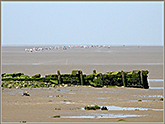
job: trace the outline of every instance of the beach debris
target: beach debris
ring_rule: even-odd
[[[160,101],[163,101],[163,98],[160,98]]]
[[[55,110],[61,110],[61,108],[55,108]]]
[[[97,105],[93,106],[85,106],[85,110],[97,110],[101,108]]]
[[[26,123],[28,121],[20,121],[20,123]]]
[[[60,115],[56,115],[54,116],[52,117],[54,118],[60,118]]]
[[[103,106],[102,108],[101,106],[101,110],[108,110],[107,107]]]
[[[30,96],[29,92],[28,91],[24,91],[26,92],[22,93],[22,96]]]
[[[89,106],[85,106],[85,108],[83,109],[88,110],[107,110],[109,109],[105,106],[101,107],[97,105],[93,105]]]
[[[124,119],[120,119],[117,121],[126,121]]]

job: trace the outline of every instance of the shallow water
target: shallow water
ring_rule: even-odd
[[[97,97],[97,99],[111,99],[113,97]]]
[[[163,97],[163,95],[148,95],[148,97]]]
[[[149,89],[164,89],[164,87],[149,87]]]
[[[150,108],[146,108],[132,107],[126,107],[112,106],[104,106],[106,107],[107,107],[108,110],[118,111],[123,110],[129,110],[127,111],[135,110],[139,110],[144,111],[148,110],[159,111],[163,111],[163,109],[158,109]],[[81,110],[85,110],[85,108],[81,108]],[[90,105],[93,106],[95,105]],[[99,106],[102,107],[103,107],[103,106]]]
[[[134,95],[132,96],[144,97],[163,97],[163,95]]]
[[[66,97],[68,96],[58,95],[54,95],[56,96],[50,95],[46,97]]]
[[[133,115],[129,114],[97,114],[97,116],[95,112],[95,115],[91,116],[62,116],[59,118],[92,118],[96,119],[99,118],[97,119],[102,118],[121,118],[134,117],[147,116],[145,115],[135,115],[131,114]]]
[[[143,101],[139,101],[142,102],[152,102],[156,100],[141,100]],[[140,102],[137,100],[128,100],[131,102]],[[158,100],[156,101],[162,102],[164,101]]]
[[[149,82],[163,82],[165,80],[163,79],[148,79]]]

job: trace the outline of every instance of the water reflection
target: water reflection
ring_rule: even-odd
[[[97,119],[104,118],[121,118],[134,117],[146,116],[148,115],[140,115],[126,114],[98,114],[97,116],[95,112],[95,115],[91,116],[61,116],[61,118],[91,118],[95,119],[99,118]]]

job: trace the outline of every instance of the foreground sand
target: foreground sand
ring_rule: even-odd
[[[124,119],[124,122],[163,122],[163,102],[159,100],[163,95],[163,90],[149,89],[125,88],[121,87],[107,88],[97,88],[81,86],[75,86],[73,87],[66,87],[50,88],[22,89],[6,89],[2,90],[2,122],[18,122],[22,121],[31,122],[118,122],[119,119]],[[142,108],[159,109],[157,110],[103,110],[105,111],[97,110],[84,110],[80,109],[88,105],[110,106],[127,107],[137,107]],[[123,118],[125,117],[109,118],[77,118],[79,119],[73,118],[64,118],[67,116],[78,116],[76,117],[85,116],[104,116],[108,114],[112,114],[119,115],[117,114],[128,115],[126,114],[133,115],[144,115],[140,117],[131,117]],[[22,96],[23,91],[29,91],[31,96]],[[51,118],[56,115],[60,115],[60,118]],[[59,108],[62,110],[55,110],[55,108]],[[137,101],[141,99],[143,101]]]

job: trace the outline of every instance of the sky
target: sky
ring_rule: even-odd
[[[1,2],[1,42],[2,46],[15,45],[13,46],[40,45],[132,45],[163,46],[164,40],[164,9],[163,2]]]

